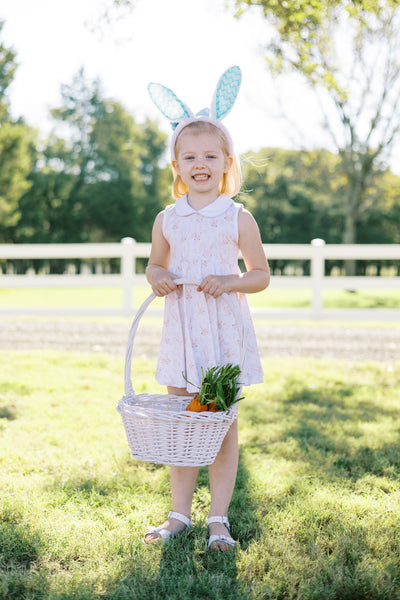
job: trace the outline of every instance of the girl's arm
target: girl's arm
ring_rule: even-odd
[[[178,277],[169,272],[170,252],[170,247],[162,232],[163,212],[157,215],[154,223],[152,233],[152,246],[150,256],[146,270],[146,276],[156,296],[164,296],[177,289],[174,279]]]
[[[245,263],[246,269],[246,273],[222,276],[208,275],[202,282],[198,289],[215,297],[219,296],[225,292],[233,292],[252,293],[261,291],[268,287],[270,280],[270,272],[267,260],[262,245],[259,229],[255,220],[247,210],[241,209],[238,216],[239,240],[239,248],[241,252]]]

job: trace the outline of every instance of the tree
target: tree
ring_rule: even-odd
[[[163,185],[164,181],[163,171],[159,166],[160,159],[165,150],[165,142],[166,136],[159,131],[155,124],[148,120],[143,123],[136,123],[133,117],[117,102],[105,101],[101,105],[90,136],[93,158],[93,175],[94,191],[87,187],[92,199],[88,201],[87,206],[92,224],[101,227],[102,231],[112,237],[133,236],[139,241],[149,240],[151,236],[151,225],[157,212],[162,209],[169,196],[168,186]]]
[[[368,191],[366,201],[364,204],[364,210],[359,217],[359,229],[360,233],[359,240],[360,243],[371,243],[400,244],[400,178],[392,173],[388,169],[384,169],[381,173],[380,177],[376,177],[373,184]]]
[[[124,20],[128,16],[131,14],[133,9],[136,4],[136,0],[109,0],[109,2],[105,3],[100,7],[100,11],[97,16],[94,16],[91,26],[92,29],[98,33],[103,34],[105,29],[115,22]]]
[[[345,183],[338,156],[325,150],[309,151],[301,151],[264,148],[254,155],[243,167],[246,188],[243,199],[254,215],[259,225],[263,241],[267,243],[309,243],[313,238],[321,237],[329,243],[340,243],[344,222],[344,217],[341,210],[341,199]],[[375,175],[374,185],[368,186],[363,210],[358,217],[357,226],[360,232],[360,243],[398,243],[400,239],[399,215],[400,211],[400,178],[386,169]]]
[[[324,150],[314,151],[301,151],[264,148],[254,155],[251,161],[244,165],[244,177],[246,184],[244,199],[259,224],[262,238],[265,243],[310,243],[312,238],[323,237],[327,242],[338,243],[343,221],[337,206],[341,192],[342,180],[336,171],[338,163],[338,157]]]
[[[62,106],[50,111],[57,124],[67,125],[68,141],[57,135],[57,129],[43,145],[36,163],[29,176],[31,188],[19,201],[20,217],[16,227],[16,239],[20,242],[44,242],[60,243],[88,241],[89,237],[86,231],[82,199],[83,189],[90,177],[91,159],[90,130],[100,101],[99,83],[86,81],[83,69],[73,79],[72,85],[61,86]]]
[[[51,136],[38,153],[38,159],[29,176],[30,188],[19,200],[19,212],[20,216],[17,224],[15,238],[19,243],[64,243],[88,241],[82,229],[84,215],[80,196],[82,187],[78,184],[80,176],[73,151],[67,146],[64,140]]]
[[[14,77],[17,66],[15,58],[16,58],[15,52],[10,48],[6,47],[1,40],[1,34],[5,22],[0,20],[0,124],[8,117],[8,110],[9,108],[7,98],[7,90]]]
[[[7,48],[0,39],[0,242],[14,242],[14,230],[20,216],[18,202],[21,196],[30,186],[28,177],[35,160],[34,144],[36,133],[21,121],[16,122],[11,119],[9,112],[9,105],[7,97],[8,88],[13,79],[16,67],[15,53],[11,48]],[[4,23],[0,21],[0,37]]]
[[[298,0],[294,2],[284,2],[265,0],[237,0],[239,14],[251,6],[261,6],[265,16],[275,26],[277,34],[267,49],[267,58],[271,71],[275,74],[292,71],[300,75],[317,94],[324,94],[322,123],[340,160],[341,170],[346,182],[346,192],[343,198],[342,208],[345,219],[342,242],[353,243],[358,241],[356,223],[368,195],[367,191],[372,182],[374,173],[387,163],[391,152],[400,135],[400,5],[394,0],[382,0],[378,2],[371,0]]]
[[[87,81],[84,71],[80,70],[70,85],[63,85],[61,89],[62,102],[60,107],[50,111],[58,124],[53,135],[46,145],[31,178],[33,186],[21,201],[22,216],[19,223],[19,240],[63,242],[80,241],[116,241],[125,236],[134,236],[140,241],[150,240],[151,224],[157,212],[162,209],[169,196],[164,170],[159,167],[159,160],[165,149],[165,137],[150,120],[140,124],[117,102],[103,98],[99,81]],[[61,130],[66,139],[60,137]]]
[[[19,201],[22,195],[30,188],[29,175],[35,160],[35,132],[22,123],[17,124],[3,121],[0,128],[0,239],[3,243],[15,241],[15,228],[20,217]]]

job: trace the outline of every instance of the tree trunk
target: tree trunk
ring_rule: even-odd
[[[354,196],[356,192],[352,185],[345,208],[345,219],[343,235],[343,244],[356,244],[356,237],[355,198]],[[345,270],[346,276],[352,276],[356,275],[356,261],[353,259],[347,259],[345,262]]]

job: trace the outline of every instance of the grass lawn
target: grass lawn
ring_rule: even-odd
[[[117,288],[78,288],[10,289],[2,288],[0,292],[0,308],[18,308],[23,307],[42,308],[75,307],[120,308],[122,301],[121,290]],[[324,308],[400,308],[400,290],[360,290],[352,292],[341,290],[324,290]],[[247,295],[251,306],[261,308],[309,308],[311,304],[311,290],[304,289],[294,290],[287,290],[273,289],[273,283],[271,288],[260,293]],[[134,289],[133,295],[135,306],[139,306],[151,292],[150,287],[139,287]],[[162,305],[162,300],[157,299],[153,302],[153,306]]]
[[[153,599],[278,600],[377,600],[400,599],[400,364],[291,359],[270,360],[265,365],[265,384],[248,388],[240,409],[240,466],[230,514],[233,536],[240,541],[236,551],[217,554],[207,552],[206,518],[209,501],[207,468],[201,468],[193,505],[194,528],[164,548],[144,545],[140,539],[148,524],[161,524],[170,508],[168,468],[139,462],[131,458],[115,403],[123,392],[123,360],[104,355],[39,351],[31,352],[1,351],[0,370],[0,600],[148,600]],[[152,363],[136,362],[137,390],[155,392]]]

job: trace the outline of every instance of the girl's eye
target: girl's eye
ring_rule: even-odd
[[[207,159],[214,159],[217,157],[214,155],[207,155]]]

